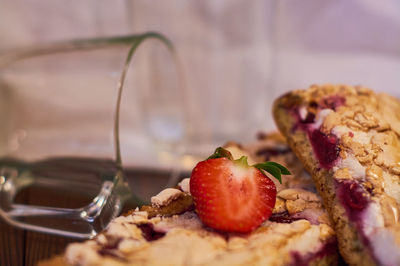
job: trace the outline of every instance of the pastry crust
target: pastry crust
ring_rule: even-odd
[[[277,202],[270,220],[264,222],[260,227],[250,234],[237,234],[221,233],[205,227],[194,212],[187,185],[187,180],[182,181],[174,190],[168,189],[154,197],[152,205],[141,207],[113,220],[106,230],[94,239],[81,243],[69,244],[64,256],[55,258],[38,265],[336,265],[338,260],[335,233],[319,198],[313,191],[313,186],[310,181],[310,176],[306,175],[300,164],[291,153],[280,135],[274,134],[279,140],[265,136],[255,143],[244,146],[234,143],[227,144],[226,148],[232,151],[234,158],[247,155],[255,162],[264,161],[267,151],[269,160],[285,163],[294,174],[278,190]]]
[[[273,109],[274,118],[279,129],[286,138],[292,149],[304,166],[311,174],[328,212],[333,220],[338,237],[339,249],[346,262],[352,265],[399,265],[400,253],[398,228],[399,188],[399,154],[400,104],[398,100],[385,94],[377,94],[367,88],[328,84],[319,86],[314,84],[307,90],[297,90],[284,95],[275,101]],[[385,257],[383,249],[390,247],[396,251]]]

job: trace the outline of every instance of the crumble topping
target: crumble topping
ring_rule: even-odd
[[[280,191],[278,194],[278,196],[286,200],[294,200],[301,199],[305,201],[318,202],[320,201],[316,194],[306,190],[297,188],[291,188]]]
[[[74,243],[69,245],[66,251],[65,256],[68,262],[72,265],[92,265],[99,264],[101,259],[101,258],[96,250],[95,245],[96,245],[95,241],[88,241],[84,243],[86,244],[78,243]]]
[[[194,204],[191,195],[187,193],[182,191],[181,193],[176,193],[176,197],[169,198],[167,203],[161,206],[155,205],[157,204],[147,205],[141,206],[139,210],[142,211],[147,212],[149,218],[162,215],[163,216],[170,216],[183,213],[194,208]],[[130,214],[133,212],[131,211],[126,214]]]
[[[286,205],[286,201],[283,199],[279,197],[277,197],[276,200],[274,208],[272,212],[273,213],[281,213],[287,211]]]
[[[308,220],[312,224],[322,224],[331,225],[330,220],[326,212],[323,208],[321,201],[316,194],[306,190],[302,189],[290,189],[292,188],[282,190],[278,193],[277,198],[273,212],[273,217],[269,220],[276,221],[280,221],[291,222],[295,220],[304,219]]]
[[[339,188],[339,200],[345,205],[347,213],[352,221],[356,223],[365,240],[372,249],[373,256],[377,258],[379,262],[388,265],[397,265],[400,261],[400,254],[399,250],[400,242],[399,218],[400,190],[400,100],[385,94],[376,94],[367,88],[359,87],[325,85],[321,86],[313,85],[308,91],[296,91],[296,103],[301,105],[297,110],[300,121],[307,124],[307,128],[319,128],[320,132],[326,136],[333,134],[338,138],[339,159],[326,168],[332,172]],[[393,250],[390,256],[385,255],[383,246]],[[376,239],[385,240],[386,242],[381,241],[377,244]],[[331,112],[326,111],[327,105]],[[344,99],[342,102],[337,99]],[[310,137],[310,142],[314,141]]]
[[[151,197],[151,201],[152,205],[159,207],[168,205],[169,203],[175,199],[177,199],[182,193],[182,191],[177,189],[172,188],[169,188],[162,190],[160,193],[153,197]]]
[[[303,219],[290,223],[279,223],[267,221],[253,233],[247,235],[229,234],[220,234],[204,227],[195,212],[187,212],[182,215],[175,215],[171,217],[157,217],[146,219],[142,212],[138,211],[124,217],[115,219],[105,231],[93,240],[69,245],[64,256],[69,263],[75,265],[113,265],[143,263],[147,265],[163,265],[167,264],[180,265],[265,265],[265,263],[276,265],[290,265],[290,253],[295,252],[303,256],[313,254],[335,239],[335,234],[331,227],[325,224],[315,225]],[[150,228],[155,232],[159,232],[163,236],[154,240],[146,238],[144,228]],[[335,250],[330,250],[330,254],[334,254]]]
[[[148,219],[143,217],[142,212],[141,212],[137,215],[129,216],[123,217],[125,216],[121,216],[114,219],[112,223],[111,222],[107,229],[107,233],[116,237],[136,238],[140,238],[141,234],[141,231],[133,224],[136,223],[142,223]]]
[[[319,210],[322,210],[322,205],[319,198],[314,193],[300,189],[284,189],[277,194],[278,198],[285,201],[285,208],[291,216],[302,212],[307,209],[309,213],[313,212],[318,214],[318,216],[322,214]]]
[[[189,179],[185,179],[178,185],[178,189],[169,189],[152,198],[152,205],[139,208],[113,220],[104,232],[93,240],[69,245],[65,254],[66,261],[74,265],[124,265],[129,264],[164,265],[293,265],[299,258],[308,261],[330,255],[336,255],[335,234],[316,194],[311,192],[310,176],[304,174],[304,169],[298,170],[300,163],[295,159],[294,155],[286,150],[286,144],[282,143],[279,147],[267,146],[268,156],[277,157],[291,162],[288,167],[293,174],[291,182],[282,185],[275,204],[274,212],[286,215],[289,220],[284,222],[265,221],[260,227],[250,234],[237,234],[219,233],[204,226],[191,207],[188,191]],[[259,146],[249,150],[249,154],[255,154],[266,146]],[[295,189],[288,189],[286,184],[296,184]],[[238,157],[241,151],[238,147]],[[177,206],[182,207],[177,212]]]
[[[340,170],[344,171],[347,178],[353,178],[360,181],[364,181],[365,180],[365,176],[366,168],[362,165],[360,164],[359,160],[356,159],[356,157],[350,154],[346,154],[348,155],[340,161],[337,165],[333,167],[333,170],[336,171]],[[340,172],[335,174],[335,176],[339,176]],[[343,177],[339,177],[340,179]]]
[[[322,110],[318,112],[315,122],[312,125],[313,129],[319,129],[325,120],[326,117],[333,112],[331,109],[322,109]]]
[[[387,97],[381,95],[376,97],[372,91],[364,90],[363,95],[368,95],[368,98],[359,99],[359,103],[364,103],[349,107],[344,106],[338,109],[335,113],[335,123],[333,123],[329,120],[323,123],[323,130],[331,129],[340,139],[340,143],[343,154],[340,164],[333,169],[336,170],[335,177],[344,178],[353,178],[363,183],[365,187],[377,194],[385,193],[400,203],[399,171],[400,157],[400,145],[398,133],[391,129],[392,125],[386,122],[385,116],[391,117],[395,110],[391,110],[389,114],[382,115],[380,102]],[[395,124],[399,124],[400,120],[397,120]],[[355,128],[353,122],[358,123]],[[399,109],[400,103],[396,102]],[[337,118],[341,118],[340,122]],[[338,172],[339,169],[343,171]]]
[[[187,193],[190,194],[190,178],[187,178],[183,179],[179,184],[178,182],[178,186],[182,191]]]

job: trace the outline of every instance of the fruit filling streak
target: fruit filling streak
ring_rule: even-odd
[[[324,114],[334,111],[341,105],[345,103],[344,99],[337,96],[326,98],[318,104],[314,102],[308,106],[315,112],[309,112],[305,107],[292,109],[291,113],[297,122],[291,130],[294,131],[300,129],[306,132],[315,156],[318,161],[320,167],[329,170],[340,165],[340,160],[339,155],[340,151],[339,140],[336,135],[331,133],[327,134],[321,131],[321,127],[324,118]],[[371,248],[372,242],[367,232],[365,220],[368,215],[368,210],[371,205],[370,192],[365,189],[356,179],[348,180],[343,180],[335,179],[335,187],[337,196],[341,204],[345,209],[346,213],[349,218],[356,226],[360,232],[360,236],[365,246],[371,250],[373,258],[375,255]],[[296,254],[294,254],[295,265],[304,265],[296,259]],[[350,137],[354,137],[354,133],[350,132]]]
[[[337,244],[336,240],[333,240],[323,245],[320,249],[313,253],[305,254],[307,255],[302,255],[297,252],[292,252],[291,257],[292,261],[292,265],[297,266],[305,266],[309,265],[314,261],[321,258],[334,254],[337,250]]]
[[[331,169],[336,163],[339,157],[340,150],[339,146],[339,142],[337,138],[334,134],[325,134],[320,129],[322,123],[323,115],[325,115],[331,111],[335,111],[337,108],[345,103],[345,99],[343,97],[335,96],[331,96],[323,99],[320,103],[312,102],[309,105],[309,109],[314,111],[319,110],[319,116],[317,117],[314,112],[308,111],[304,106],[302,110],[295,108],[292,112],[297,122],[294,127],[293,130],[301,129],[306,132],[314,152],[315,156],[316,156],[321,167],[327,169]]]

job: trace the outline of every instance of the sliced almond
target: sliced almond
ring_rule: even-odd
[[[387,94],[381,93],[383,94],[379,94],[378,108],[382,118],[387,121],[393,131],[394,130],[400,137],[400,102],[398,99]]]

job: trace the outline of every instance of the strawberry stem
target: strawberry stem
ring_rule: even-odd
[[[210,159],[223,158],[227,158],[231,160],[233,160],[233,157],[231,153],[227,150],[221,147],[218,147],[212,155],[207,158],[207,160]]]
[[[269,173],[273,176],[282,184],[281,175],[291,175],[290,171],[285,167],[279,164],[279,163],[269,161],[267,162],[259,163],[251,166],[263,171],[261,172],[265,171]],[[234,160],[232,155],[228,150],[221,147],[218,147],[212,155],[207,158],[207,160],[209,159],[226,158],[230,160]],[[243,167],[249,167],[247,159],[247,156],[243,156],[238,159],[234,161],[239,165]]]
[[[243,167],[249,167],[247,159],[247,156],[243,156],[238,159],[233,161],[235,162],[239,165]]]

